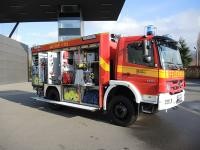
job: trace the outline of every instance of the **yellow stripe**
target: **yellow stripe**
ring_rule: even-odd
[[[180,70],[159,70],[159,78],[184,78],[184,71]]]
[[[166,70],[150,69],[136,67],[124,66],[118,65],[117,68],[117,72],[120,73],[128,73],[138,75],[150,77],[153,77],[157,78],[157,77],[166,79],[167,78],[184,78],[184,71],[176,70]]]
[[[149,69],[136,67],[124,66],[118,65],[117,70],[118,73],[127,73],[139,75],[144,76],[154,77],[158,77],[158,70],[156,69]]]
[[[176,70],[165,70],[151,69],[135,67],[126,66],[118,65],[117,68],[117,72],[120,73],[128,73],[138,75],[150,77],[154,77],[157,78],[157,77],[165,79],[170,78],[184,78],[184,71]],[[100,65],[102,69],[109,72],[110,70],[110,66],[101,56],[100,59]]]
[[[110,70],[110,66],[101,56],[100,59],[100,65],[103,70],[109,72]]]

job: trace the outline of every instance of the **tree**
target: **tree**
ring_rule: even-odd
[[[180,38],[179,41],[179,47],[178,48],[180,52],[181,56],[181,57],[183,64],[184,67],[188,67],[189,65],[192,61],[192,56],[188,53],[190,53],[190,50],[185,41],[183,38]]]

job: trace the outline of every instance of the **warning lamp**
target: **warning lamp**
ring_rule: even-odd
[[[146,33],[144,34],[149,35],[155,35],[156,26],[155,28],[153,25],[149,25],[145,27],[145,31]]]

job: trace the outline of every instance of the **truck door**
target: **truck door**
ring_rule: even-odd
[[[142,94],[149,95],[153,95],[157,93],[158,77],[158,68],[155,67],[154,56],[154,50],[153,45],[151,41],[146,41],[146,45],[142,39],[141,41],[127,42],[125,42],[124,59],[124,61],[122,67],[122,79],[126,81],[128,81],[132,83],[138,88],[141,93]],[[147,56],[143,54],[145,53],[144,46],[147,46],[148,52],[148,56],[151,60],[147,62],[147,60],[145,60],[145,56]]]

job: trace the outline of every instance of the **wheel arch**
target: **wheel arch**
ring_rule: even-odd
[[[59,87],[50,85],[46,85],[48,86],[45,86],[44,90],[45,88],[44,92],[45,90],[44,96],[46,97],[48,92],[53,89],[57,91],[59,94],[60,99],[61,97],[61,93]]]
[[[139,91],[134,85],[129,82],[125,81],[119,81],[111,80],[109,86],[106,91],[104,96],[104,100],[103,109],[106,110],[107,110],[107,106],[110,101],[112,97],[113,96],[118,95],[122,95],[129,98],[133,96],[135,98],[131,99],[134,100],[132,101],[138,104],[140,103],[142,98],[141,99],[141,95]],[[121,91],[120,92],[120,93],[117,92]]]

